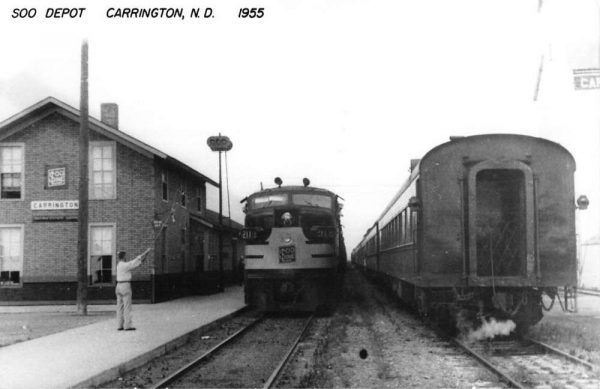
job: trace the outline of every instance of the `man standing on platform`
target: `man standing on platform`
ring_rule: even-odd
[[[117,274],[116,277],[117,283],[116,287],[117,309],[117,320],[118,330],[136,330],[132,325],[132,319],[131,315],[132,305],[132,291],[131,286],[132,270],[139,266],[145,259],[151,248],[148,249],[131,261],[126,261],[126,254],[123,250],[118,252]]]

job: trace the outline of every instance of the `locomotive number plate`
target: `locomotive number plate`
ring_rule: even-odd
[[[295,262],[296,257],[295,246],[281,246],[283,247],[279,247],[279,262],[282,263]]]

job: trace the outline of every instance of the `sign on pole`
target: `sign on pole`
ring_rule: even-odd
[[[210,147],[212,151],[228,151],[232,149],[232,143],[230,139],[226,136],[222,136],[220,135],[218,136],[212,136],[207,139],[207,143],[209,147]]]
[[[600,89],[600,68],[590,68],[586,69],[573,69],[574,79],[574,85],[576,90]]]

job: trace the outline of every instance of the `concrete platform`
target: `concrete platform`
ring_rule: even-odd
[[[243,289],[238,286],[227,288],[224,293],[207,296],[197,296],[184,298],[157,304],[133,305],[133,321],[136,331],[117,331],[115,317],[89,325],[75,328],[51,335],[0,348],[0,388],[13,389],[90,387],[119,377],[120,373],[130,370],[184,343],[189,335],[215,325],[216,321],[226,318],[244,307]],[[53,309],[50,307],[21,307],[16,309]]]

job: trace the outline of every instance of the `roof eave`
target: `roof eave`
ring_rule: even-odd
[[[53,113],[61,111],[61,113],[75,121],[79,121],[81,117],[79,110],[51,96],[50,96],[1,122],[0,123],[0,132],[4,129],[13,128],[0,136],[0,140],[10,136],[33,123]],[[141,141],[90,116],[88,120],[91,129],[107,137],[118,141],[125,144],[134,150],[148,157],[157,157],[164,160],[168,163],[178,167],[206,182],[218,188],[219,184],[213,180],[180,161],[153,147]],[[35,116],[29,120],[26,119],[31,116]]]
[[[213,180],[192,168],[180,161],[170,156],[166,155],[164,159],[169,164],[173,165],[182,169],[208,183],[218,188],[220,184]]]

